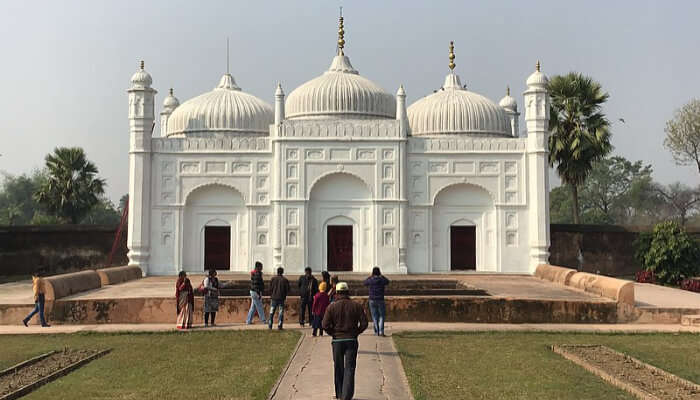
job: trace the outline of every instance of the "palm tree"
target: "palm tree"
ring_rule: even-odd
[[[549,81],[548,90],[551,98],[550,119],[549,160],[550,166],[556,165],[557,172],[564,183],[569,184],[572,190],[573,218],[574,223],[580,223],[578,198],[578,189],[585,181],[592,169],[594,163],[609,154],[612,149],[608,120],[601,110],[602,105],[607,101],[609,94],[603,91],[601,85],[591,78],[575,72],[564,75],[555,76]]]
[[[82,148],[71,148],[61,147],[55,149],[53,153],[47,155],[45,159],[48,177],[35,194],[36,199],[51,213],[73,224],[78,223],[99,200],[104,191],[105,180],[97,178],[98,168],[87,159]]]

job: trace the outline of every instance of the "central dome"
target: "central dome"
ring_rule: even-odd
[[[290,93],[286,102],[286,115],[287,119],[304,118],[395,118],[396,104],[393,96],[371,81],[359,75],[358,71],[353,68],[348,57],[343,55],[336,55],[333,60],[328,70],[322,75],[305,83]]]
[[[218,86],[213,90],[191,99],[176,108],[169,118],[167,128],[167,136],[193,134],[205,132],[239,133],[269,133],[269,125],[273,123],[274,117],[271,105],[252,95],[244,92],[237,86],[232,76],[227,73],[222,77]]]
[[[510,123],[504,109],[482,95],[469,91],[462,87],[459,77],[451,71],[446,77],[444,85],[434,93],[415,102],[406,110],[411,130],[413,136],[441,134],[455,134],[468,133],[481,134],[510,135]]]

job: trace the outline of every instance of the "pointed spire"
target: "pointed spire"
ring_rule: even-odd
[[[280,82],[278,82],[278,83],[275,94],[277,96],[284,96],[284,93]]]
[[[402,84],[401,84],[397,92],[397,97],[401,97],[401,96],[405,97],[406,96],[404,88]]]
[[[454,69],[456,65],[454,62],[455,57],[454,50],[454,43],[455,42],[451,41],[450,42],[449,51],[450,49],[449,55],[449,59],[450,61],[448,65],[450,69],[450,70],[454,70]]]
[[[141,60],[140,63],[140,69],[143,70],[144,70],[144,65],[145,65],[143,60]]]
[[[174,95],[174,91],[173,88],[170,88],[169,91],[169,95],[172,96]]]
[[[510,96],[510,88],[511,87],[507,86],[506,95],[509,96]]]
[[[540,61],[538,60],[536,64],[536,71],[539,72],[540,72]]]
[[[339,25],[338,36],[338,55],[343,56],[344,54],[344,50],[343,52],[345,42],[344,37],[344,19],[342,16],[342,6],[340,9]]]

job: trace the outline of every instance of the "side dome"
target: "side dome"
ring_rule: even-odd
[[[269,133],[269,125],[273,123],[274,117],[272,106],[260,99],[250,94],[244,92],[237,86],[233,77],[227,73],[222,77],[218,86],[213,90],[186,101],[174,110],[168,120],[167,136],[192,134],[204,132],[237,133]]]
[[[132,88],[139,89],[150,88],[153,81],[151,75],[145,71],[144,66],[144,61],[140,61],[140,68],[137,72],[133,74],[130,80],[131,86]]]
[[[500,100],[499,105],[501,107],[508,110],[513,112],[517,112],[517,103],[515,99],[511,96],[510,95],[510,89],[511,88],[507,87],[506,95]]]
[[[348,57],[343,55],[336,55],[329,68],[324,74],[301,85],[289,94],[285,106],[287,119],[304,118],[395,118],[396,108],[396,102],[394,96],[386,92],[380,87],[371,81],[359,75],[358,71],[353,68]]]
[[[503,108],[480,94],[469,91],[462,87],[459,76],[452,72],[447,75],[443,86],[438,91],[415,102],[406,110],[412,136],[444,134],[489,134],[510,136],[510,122]]]

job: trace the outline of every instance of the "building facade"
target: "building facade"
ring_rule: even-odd
[[[242,91],[230,74],[225,74],[213,90],[180,104],[171,91],[160,110],[160,135],[153,136],[156,91],[143,65],[132,77],[129,92],[130,146],[129,226],[128,239],[130,265],[139,265],[147,275],[173,275],[182,270],[196,272],[211,268],[247,272],[255,261],[261,261],[269,272],[281,265],[290,273],[300,273],[307,266],[317,270],[368,272],[377,265],[386,273],[427,273],[471,270],[511,273],[531,273],[538,264],[547,262],[549,243],[549,192],[547,151],[549,108],[546,76],[538,68],[528,79],[524,95],[526,134],[519,135],[517,102],[508,94],[497,104],[465,88],[454,70],[454,52],[451,44],[449,70],[441,88],[407,107],[403,86],[393,96],[358,73],[344,53],[342,17],[337,51],[327,71],[286,95],[278,84],[273,105]]]

